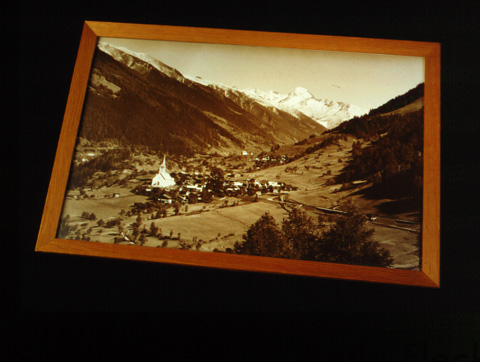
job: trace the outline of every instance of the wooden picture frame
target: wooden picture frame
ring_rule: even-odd
[[[127,24],[86,21],[83,30],[52,173],[35,251],[115,258],[257,272],[277,273],[383,283],[430,287],[440,287],[440,43],[358,38],[297,34],[182,27],[153,25]],[[389,54],[424,58],[424,122],[423,185],[422,254],[420,271],[277,258],[166,248],[151,248],[142,246],[114,244],[56,238],[73,157],[96,45],[99,37],[104,37],[255,46],[322,50],[355,53]]]

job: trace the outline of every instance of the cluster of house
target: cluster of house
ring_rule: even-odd
[[[294,187],[286,184],[282,182],[272,181],[260,181],[253,179],[241,181],[229,180],[227,176],[227,179],[223,182],[224,192],[227,196],[250,195],[261,195],[267,193],[279,193],[285,191],[292,191],[298,189]]]
[[[222,178],[202,175],[191,175],[186,173],[172,174],[168,173],[164,159],[159,171],[153,178],[151,183],[147,183],[135,189],[136,193],[148,195],[158,201],[170,204],[177,202],[184,204],[211,201],[213,197],[223,197],[228,196],[261,195],[267,193],[278,193],[286,191],[293,191],[295,188],[282,182],[272,181],[259,181],[254,179],[246,180],[240,180],[233,175],[229,174]]]
[[[255,168],[258,169],[262,169],[268,167],[276,166],[281,165],[288,163],[287,160],[287,156],[285,155],[275,155],[265,154],[261,154],[255,158]]]

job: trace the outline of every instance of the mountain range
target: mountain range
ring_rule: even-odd
[[[299,118],[307,116],[328,129],[334,128],[343,122],[356,116],[360,116],[367,113],[365,110],[359,107],[342,102],[316,98],[308,89],[298,86],[291,92],[287,94],[279,93],[275,91],[269,91],[267,92],[251,88],[243,90],[237,90],[244,95],[253,99],[264,106],[277,108],[289,113]]]
[[[320,134],[355,116],[366,113],[357,107],[340,102],[317,99],[306,88],[298,87],[288,94],[281,94],[273,91],[267,92],[251,89],[242,90],[184,75],[177,70],[150,56],[103,42],[99,42],[94,58],[79,136],[92,140],[116,139],[124,144],[143,145],[155,150],[176,154],[210,153],[237,154],[244,150],[257,152],[269,149],[274,145],[292,144],[313,134]]]

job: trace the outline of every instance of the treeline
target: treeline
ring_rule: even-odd
[[[333,144],[337,144],[340,139],[346,140],[348,135],[335,134],[331,134],[324,137],[322,141],[315,143],[308,147],[303,150],[303,151],[289,156],[285,155],[283,157],[277,156],[278,157],[273,156],[265,161],[262,157],[269,154],[265,152],[260,153],[257,157],[259,160],[255,162],[254,166],[263,169],[270,167],[277,166],[284,163],[287,164],[306,156],[316,151],[324,149]],[[294,145],[304,145],[308,139],[303,140],[298,142]],[[310,138],[313,138],[313,134]]]
[[[375,109],[370,110],[367,116],[373,116],[375,115],[388,113],[404,107],[410,104],[424,95],[424,83],[421,83],[416,87],[410,90],[406,93],[402,95],[396,97],[379,107]]]
[[[367,115],[356,117],[340,125],[327,133],[334,134],[348,134],[360,140],[353,144],[352,156],[344,170],[333,182],[344,184],[342,188],[348,188],[350,183],[357,181],[372,181],[373,185],[370,191],[375,191],[376,195],[381,196],[399,197],[412,196],[418,199],[423,187],[423,113],[423,109],[406,113],[385,115],[408,105],[421,98],[424,94],[424,84],[423,83],[379,107],[370,111]],[[360,138],[365,143],[361,145]]]
[[[304,156],[312,153],[318,150],[327,148],[329,146],[333,144],[335,144],[341,139],[345,140],[347,139],[346,135],[327,135],[322,141],[311,146],[305,149],[304,153],[303,154]]]
[[[326,133],[343,133],[350,134],[358,138],[366,138],[377,135],[386,131],[389,127],[392,120],[391,115],[389,116],[382,115],[399,109],[404,107],[423,97],[424,93],[424,84],[422,83],[404,94],[396,97],[381,106],[371,110],[368,114],[358,117],[356,116],[350,120],[343,123]],[[398,119],[395,116],[394,119]]]
[[[333,225],[327,227],[321,220],[317,223],[303,211],[296,208],[290,211],[288,217],[278,224],[272,216],[267,212],[256,222],[251,226],[243,237],[243,242],[235,243],[234,248],[226,250],[230,253],[304,260],[385,267],[391,266],[393,259],[388,250],[381,248],[378,242],[373,239],[374,230],[366,225],[367,219],[352,202],[347,202],[341,206],[345,214],[341,215]]]
[[[302,152],[288,157],[286,163],[289,163],[306,156],[316,151],[324,149],[333,144],[337,144],[340,139],[346,140],[347,136],[345,135],[334,134],[330,134],[325,137],[321,142],[318,142],[308,147]]]

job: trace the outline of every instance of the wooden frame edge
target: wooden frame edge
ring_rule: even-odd
[[[440,143],[441,131],[441,106],[440,102],[441,96],[440,84],[441,80],[441,45],[435,42],[431,47],[429,52],[425,57],[425,108],[424,144],[429,146],[424,148],[424,158],[428,161],[424,163],[424,185],[428,185],[428,192],[424,192],[423,204],[424,202],[423,243],[422,252],[424,256],[422,259],[422,270],[439,288],[440,284],[440,207],[441,195],[440,184],[441,164],[440,159],[441,147]]]
[[[278,273],[370,282],[429,287],[440,288],[440,62],[440,43],[328,36],[303,34],[279,33],[154,25],[112,23],[85,21],[71,84],[53,168],[36,245],[34,251],[116,258],[246,271]],[[103,244],[73,240],[56,239],[56,231],[62,209],[55,206],[64,196],[74,145],[70,140],[76,138],[96,42],[99,36],[219,43],[241,45],[247,36],[249,45],[340,51],[425,56],[425,131],[429,127],[429,132],[425,132],[424,142],[430,146],[424,157],[428,159],[424,164],[424,184],[428,183],[430,192],[424,194],[424,205],[429,205],[427,214],[424,207],[424,218],[430,222],[423,222],[422,271],[414,271],[329,263],[311,262],[259,257],[167,249],[160,254],[145,247]],[[245,268],[245,261],[255,257],[255,262]]]
[[[67,184],[75,143],[71,143],[72,133],[76,136],[78,129],[82,112],[86,89],[96,42],[98,37],[90,27],[86,21],[83,29],[74,69],[58,143],[51,176],[44,208],[44,210],[36,245],[35,251],[49,251],[48,244],[55,240],[55,232],[60,218],[61,208],[54,209],[55,204],[58,203],[58,196],[62,191],[62,199]],[[47,212],[52,214],[50,218],[44,217]],[[51,225],[55,220],[55,226]]]

